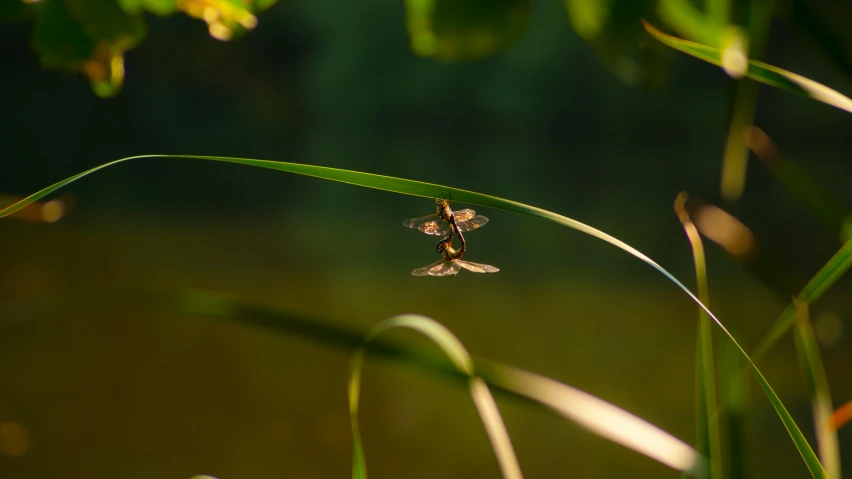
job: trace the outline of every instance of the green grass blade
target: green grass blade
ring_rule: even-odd
[[[457,370],[469,378],[470,392],[490,439],[504,477],[508,479],[519,479],[523,477],[506,428],[492,395],[484,381],[474,376],[473,362],[469,354],[460,341],[447,329],[435,320],[418,315],[402,315],[385,320],[374,327],[368,335],[364,345],[355,354],[351,363],[348,391],[351,425],[353,434],[353,478],[360,479],[367,477],[366,466],[360,432],[358,416],[361,383],[366,345],[383,333],[393,328],[408,328],[419,332],[437,344],[450,359]]]
[[[825,372],[819,350],[819,346],[810,321],[807,302],[795,301],[797,309],[797,326],[795,330],[795,341],[800,365],[811,396],[818,450],[823,464],[830,477],[842,478],[838,437],[832,421],[834,411]]]
[[[712,325],[709,315],[703,310],[699,308],[699,323],[697,335],[696,368],[696,393],[698,412],[698,452],[710,460],[705,463],[704,477],[715,478],[721,477],[721,450],[718,420],[716,415],[717,407],[712,331]],[[675,201],[675,211],[683,226],[692,248],[698,288],[698,296],[702,303],[709,306],[709,291],[704,250],[699,232],[691,220],[685,206],[687,194],[682,192]]]
[[[746,178],[748,158],[748,149],[743,139],[745,129],[753,123],[754,119],[759,90],[759,83],[740,78],[736,83],[734,92],[733,103],[723,159],[721,186],[721,196],[728,201],[738,201],[744,190]],[[759,58],[763,56],[768,39],[772,15],[772,9],[767,0],[755,0],[751,2],[748,30],[749,51],[744,53],[746,57]],[[721,58],[725,58],[724,51]]]
[[[848,112],[852,113],[852,100],[838,92],[814,81],[797,74],[754,60],[749,60],[746,75],[752,79],[768,85],[804,95]],[[643,21],[644,28],[655,38],[666,45],[700,59],[718,66],[723,66],[722,53],[720,49],[675,37],[662,32],[647,22]]]
[[[444,198],[466,203],[512,211],[540,218],[578,230],[618,247],[644,262],[662,274],[679,288],[710,316],[747,361],[812,473],[816,477],[825,477],[821,465],[799,429],[753,361],[724,325],[687,287],[664,268],[636,249],[612,236],[576,220],[539,208],[493,196],[434,184],[405,179],[341,169],[294,163],[214,156],[186,155],[143,155],[116,160],[82,172],[41,190],[14,204],[0,210],[0,219],[76,180],[101,169],[127,160],[147,158],[182,158],[224,162],[265,168],[398,193],[433,198]]]
[[[799,295],[800,299],[810,304],[817,300],[846,273],[852,265],[852,239],[849,239],[841,248],[817,273],[806,285]],[[752,356],[755,360],[759,359],[774,346],[793,325],[796,317],[796,306],[791,303],[781,314],[761,341]]]
[[[726,411],[721,417],[724,422],[725,438],[724,442],[726,451],[725,460],[726,469],[724,475],[729,479],[745,479],[750,476],[747,472],[747,461],[751,455],[748,449],[750,442],[747,437],[747,423],[751,401],[749,383],[746,376],[742,374],[743,370],[742,360],[731,343],[722,343],[720,348],[721,366],[722,402]]]

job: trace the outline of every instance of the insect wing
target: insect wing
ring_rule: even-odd
[[[412,275],[416,276],[437,275],[433,273],[435,273],[445,268],[447,262],[444,260],[440,260],[436,262],[424,267],[419,268],[413,271]]]
[[[443,260],[443,264],[438,268],[434,268],[428,272],[430,276],[439,276],[456,275],[461,269],[459,264],[455,261],[451,261]]]
[[[443,235],[449,233],[450,229],[449,226],[444,223],[436,213],[418,218],[412,218],[404,221],[403,225],[409,228],[415,228],[429,235]]]
[[[453,214],[457,223],[467,221],[475,216],[475,211],[471,209],[464,209],[462,210],[454,211]]]
[[[459,260],[454,262],[457,263],[462,267],[470,271],[480,273],[492,273],[500,271],[498,268],[490,265],[483,264]]]
[[[486,224],[490,220],[486,217],[481,215],[475,215],[466,220],[462,222],[457,219],[457,226],[461,232],[466,232],[480,227]]]

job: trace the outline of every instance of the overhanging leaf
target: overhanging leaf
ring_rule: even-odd
[[[749,60],[746,76],[762,83],[806,96],[848,112],[852,113],[852,99],[851,99],[832,89],[800,75],[754,60]],[[675,37],[662,32],[647,22],[643,21],[644,26],[648,33],[661,42],[677,50],[718,66],[722,66],[722,53],[720,49]]]
[[[14,204],[0,210],[0,219],[76,180],[103,168],[134,159],[153,158],[182,158],[222,162],[259,167],[309,176],[344,183],[403,194],[433,198],[444,198],[461,202],[512,211],[540,218],[578,230],[618,247],[644,262],[662,274],[679,288],[713,319],[747,362],[762,388],[781,419],[803,459],[814,477],[825,477],[825,473],[818,459],[793,419],[754,362],[725,326],[687,287],[664,268],[636,249],[612,236],[576,220],[539,208],[502,198],[440,185],[393,177],[319,166],[285,162],[214,156],[188,155],[144,155],[124,158],[101,165],[65,179],[39,191]]]

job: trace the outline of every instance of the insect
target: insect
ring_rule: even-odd
[[[454,233],[466,232],[480,227],[484,225],[489,221],[487,217],[480,215],[476,215],[476,211],[469,209],[465,209],[454,212],[450,209],[448,200],[436,199],[437,213],[417,218],[412,218],[404,221],[403,225],[409,228],[416,228],[426,234],[439,236],[449,234],[451,240]],[[451,226],[453,223],[457,226],[457,231]]]
[[[473,272],[482,273],[492,273],[500,271],[494,266],[471,262],[462,260],[466,247],[463,237],[458,233],[462,240],[460,248],[457,250],[452,247],[452,234],[436,244],[436,251],[442,255],[442,259],[430,265],[414,270],[411,275],[418,276],[438,276],[455,275],[463,268]]]

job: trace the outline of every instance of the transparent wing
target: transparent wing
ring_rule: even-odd
[[[412,218],[404,221],[403,225],[409,228],[415,228],[429,235],[444,235],[450,233],[450,228],[436,213],[418,218]]]
[[[453,263],[458,263],[462,267],[470,271],[480,273],[491,273],[498,272],[499,268],[489,265],[471,262],[461,260],[457,260]]]
[[[444,268],[446,261],[442,259],[436,262],[424,267],[419,268],[413,271],[412,275],[416,276],[420,276],[433,275],[433,271],[437,272]]]
[[[471,209],[462,209],[464,210],[454,211],[453,214],[457,222],[462,222],[466,221],[475,216],[475,211]]]
[[[455,261],[442,260],[443,264],[438,268],[433,268],[429,273],[430,276],[440,276],[455,275],[459,272],[461,268],[459,264]]]
[[[475,215],[461,222],[457,216],[456,219],[456,223],[458,227],[461,232],[466,232],[480,227],[486,224],[490,220],[486,217],[481,215]]]

